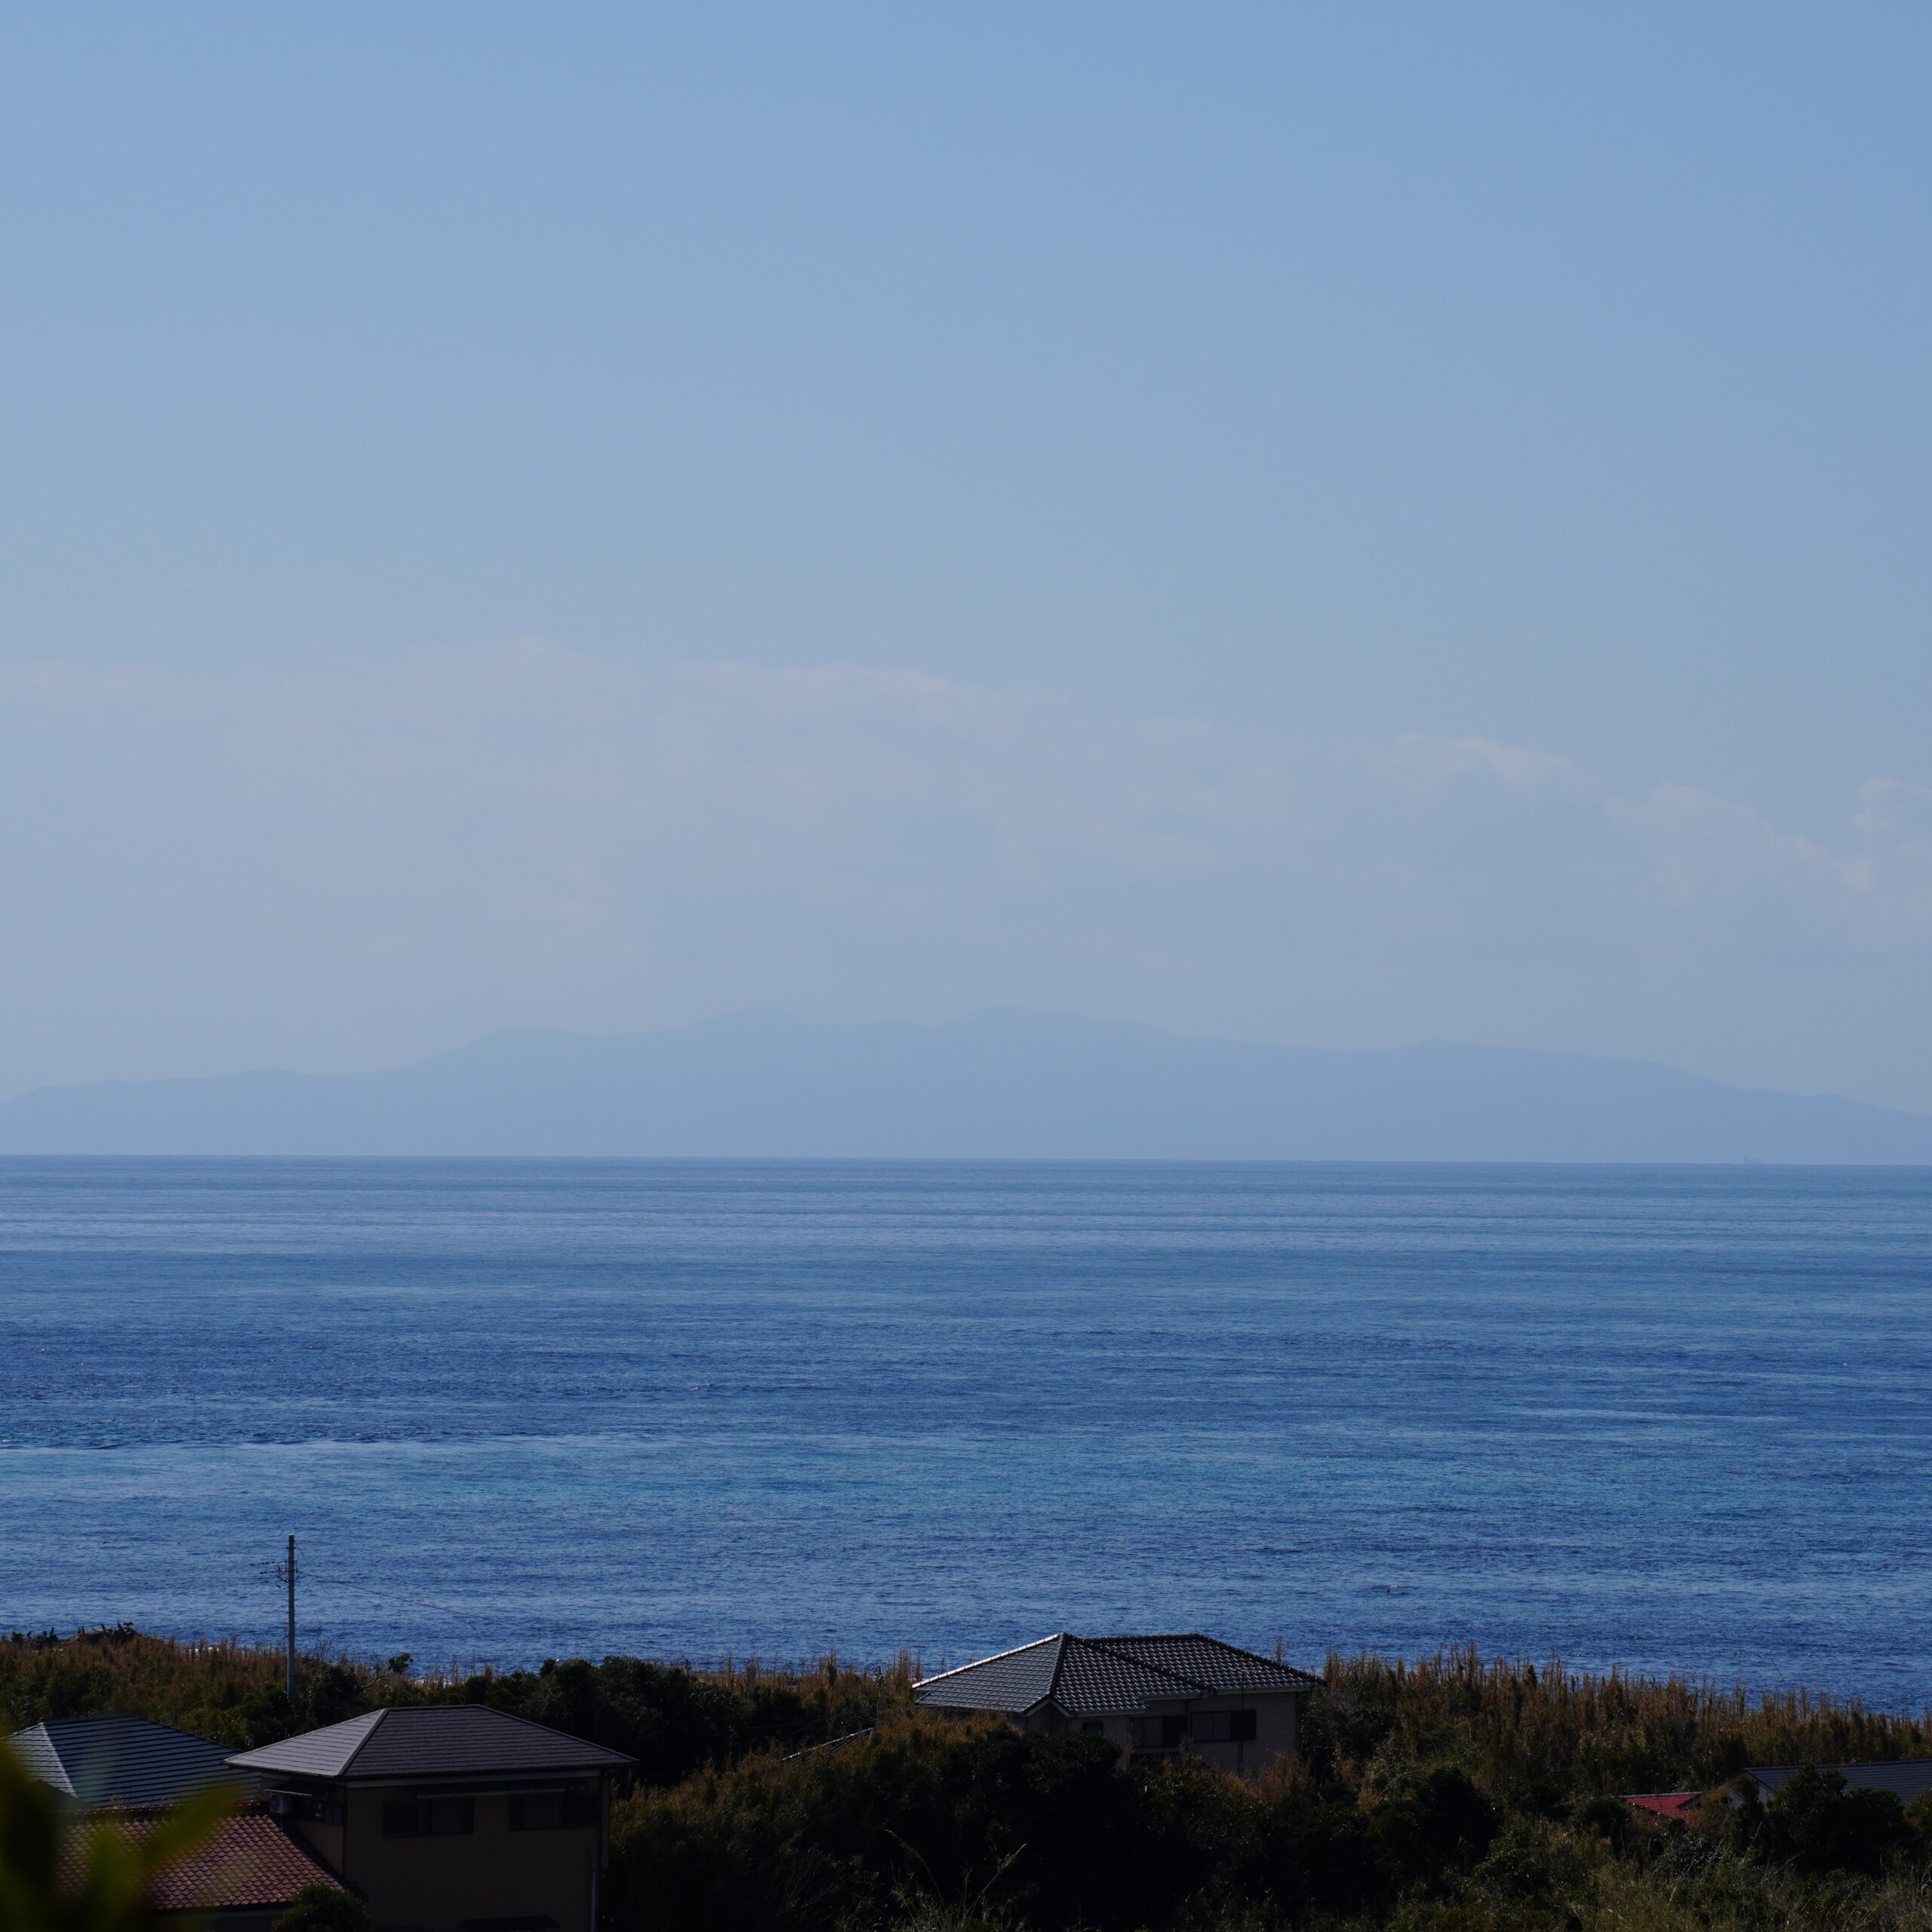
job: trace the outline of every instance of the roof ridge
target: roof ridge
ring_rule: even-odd
[[[915,1688],[937,1684],[970,1670],[1017,1655],[1066,1637],[1069,1633],[1060,1632],[1018,1645],[917,1681]],[[1057,1659],[1055,1674],[1057,1677],[1058,1663]]]
[[[1072,1633],[1063,1631],[1047,1639],[1055,1645],[1053,1667],[1047,1688],[1041,1701],[1057,1703],[1060,1681],[1070,1646],[1084,1641]]]
[[[395,1707],[382,1706],[371,1713],[357,1713],[358,1717],[371,1717],[372,1720],[364,1730],[343,1764],[339,1775],[346,1777],[352,1773],[357,1761]],[[352,1718],[344,1722],[354,1722],[355,1719]]]
[[[17,1747],[19,1756],[27,1761],[31,1774],[42,1778],[55,1789],[71,1798],[77,1796],[67,1764],[43,1719],[14,1733],[9,1742]],[[38,1733],[38,1743],[29,1742]],[[47,1775],[50,1766],[53,1776]]]

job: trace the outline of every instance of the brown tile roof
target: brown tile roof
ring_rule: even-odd
[[[226,1818],[201,1850],[163,1869],[156,1879],[153,1904],[169,1912],[284,1906],[308,1885],[343,1889],[327,1869],[296,1844],[272,1819],[252,1812]],[[91,1828],[118,1832],[136,1841],[151,1833],[161,1821],[155,1817],[109,1817]],[[85,1830],[69,1835],[63,1848],[63,1876],[78,1884],[82,1866]]]

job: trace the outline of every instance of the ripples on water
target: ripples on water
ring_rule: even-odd
[[[129,1619],[157,1629],[272,1636],[278,1600],[263,1571],[291,1528],[301,1537],[312,1633],[339,1649],[523,1662],[558,1653],[921,1654],[930,1666],[1066,1628],[1205,1629],[1313,1663],[1331,1646],[1417,1653],[1466,1641],[1491,1651],[1826,1687],[1915,1710],[1932,1697],[1932,1172],[1923,1171],[749,1163],[0,1161],[0,1623],[20,1627]]]

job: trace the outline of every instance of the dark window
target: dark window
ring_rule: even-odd
[[[1172,1750],[1178,1748],[1189,1734],[1189,1721],[1186,1715],[1166,1715],[1136,1719],[1134,1727],[1135,1748],[1143,1750]]]
[[[1099,1721],[1088,1721],[1082,1723],[1081,1729],[1083,1734],[1091,1736],[1104,1735],[1104,1724]]]
[[[557,1792],[512,1795],[509,1801],[509,1825],[512,1831],[537,1831],[595,1826],[599,1820],[596,1791],[581,1789]]]
[[[1253,1742],[1257,1736],[1257,1714],[1252,1710],[1195,1712],[1192,1721],[1193,1739],[1201,1743]]]
[[[514,1795],[510,1800],[510,1825],[512,1830],[534,1831],[561,1829],[567,1823],[565,1794],[555,1792]]]
[[[383,1832],[386,1837],[410,1837],[468,1835],[474,1831],[474,1800],[468,1798],[439,1798],[426,1800],[385,1802],[383,1807]]]

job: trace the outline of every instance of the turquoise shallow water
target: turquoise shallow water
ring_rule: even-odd
[[[179,1632],[272,1635],[278,1599],[263,1571],[291,1528],[302,1539],[306,1635],[350,1651],[523,1662],[555,1654],[921,1655],[930,1666],[1062,1629],[1203,1628],[1315,1663],[1331,1645],[1419,1653],[1443,1645],[1828,1688],[1915,1710],[1932,1701],[1932,1171],[705,1163],[11,1161],[0,1163],[0,1625],[26,1628],[124,1619]]]

